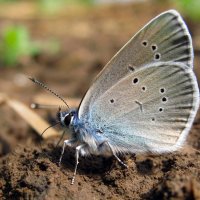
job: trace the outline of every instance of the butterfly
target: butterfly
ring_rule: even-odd
[[[179,13],[173,9],[162,13],[153,19],[131,38],[107,64],[99,74],[85,95],[77,109],[70,109],[66,111],[58,111],[58,119],[63,127],[71,130],[71,138],[64,141],[63,147],[59,163],[61,162],[66,146],[70,146],[76,149],[75,157],[76,163],[72,180],[72,185],[74,182],[79,160],[79,156],[96,155],[109,156],[113,155],[122,165],[127,166],[118,156],[119,154],[130,153],[141,153],[146,152],[159,153],[175,151],[183,145],[190,130],[199,106],[199,91],[196,78],[193,69],[193,49],[191,36],[185,23]]]

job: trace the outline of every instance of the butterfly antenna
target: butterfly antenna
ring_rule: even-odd
[[[64,98],[59,95],[53,91],[48,87],[44,84],[35,79],[36,78],[29,77],[29,78],[32,82],[37,84],[45,89],[50,92],[61,100],[68,108],[69,109],[70,109],[69,105],[67,103],[64,99]]]
[[[53,127],[61,123],[59,122],[54,123],[56,124],[51,125],[44,130],[40,135],[42,138],[43,136],[43,135],[48,129]]]
[[[54,123],[56,124],[51,125],[44,130],[40,135],[40,137],[43,137],[43,135],[48,129],[53,127],[61,123],[59,122]],[[42,150],[42,145],[40,140],[39,145],[41,149],[43,154],[44,154],[49,158],[50,158],[48,154]]]

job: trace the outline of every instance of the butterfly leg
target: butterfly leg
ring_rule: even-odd
[[[76,155],[75,153],[76,162],[74,172],[71,183],[73,186],[74,183],[77,170],[77,168],[79,161],[79,153],[81,149],[82,148],[86,145],[84,144],[82,144],[76,147]]]
[[[63,131],[62,135],[57,144],[56,145],[56,149],[62,140],[65,134],[65,131]]]
[[[106,142],[110,149],[113,155],[118,161],[120,163],[125,167],[128,168],[128,164],[127,166],[116,154],[113,150],[109,142]]]
[[[62,159],[65,149],[65,148],[68,144],[70,147],[70,143],[71,145],[74,141],[75,143],[75,139],[68,139],[70,140],[65,140],[63,146],[61,155],[59,161],[59,166],[60,166]]]

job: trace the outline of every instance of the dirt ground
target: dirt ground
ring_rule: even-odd
[[[1,105],[0,110],[0,199],[71,199],[75,200],[82,199],[110,199],[114,200],[123,199],[182,199],[189,200],[200,199],[200,144],[200,113],[198,113],[194,124],[187,140],[187,145],[178,152],[161,155],[128,155],[121,158],[130,168],[126,169],[113,158],[93,157],[81,158],[74,186],[70,184],[74,167],[74,149],[67,148],[63,160],[62,167],[57,166],[62,146],[55,148],[58,138],[51,138],[42,142],[36,132],[12,110],[5,105]],[[61,49],[57,54],[44,53],[30,59],[24,59],[14,68],[6,68],[0,67],[0,91],[29,105],[37,94],[46,92],[31,83],[24,75],[36,77],[47,84],[65,97],[82,97],[93,79],[102,68],[130,37],[154,16],[172,7],[169,5],[147,3],[143,4],[126,5],[81,9],[75,13],[71,11],[67,14],[51,18],[42,17],[27,19],[22,15],[18,19],[0,17],[0,27],[10,23],[24,23],[29,27],[32,38],[42,41],[48,38],[59,38]],[[200,73],[198,63],[200,62],[199,55],[198,36],[200,32],[200,26],[186,18],[193,37],[195,50],[195,71],[198,78]],[[56,110],[44,112],[36,111],[47,120],[51,121],[56,114]]]

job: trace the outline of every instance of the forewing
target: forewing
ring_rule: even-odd
[[[103,94],[99,99],[95,101],[91,108],[88,121],[96,130],[101,130],[116,151],[121,151],[140,152],[145,151],[160,152],[171,151],[176,149],[182,145],[188,133],[193,121],[199,105],[199,93],[196,79],[193,73],[192,69],[181,63],[156,63],[139,69],[122,79]]]
[[[192,68],[193,62],[193,51],[191,38],[187,28],[184,22],[179,14],[175,10],[170,10],[158,16],[152,20],[132,38],[130,40],[111,60],[104,68],[98,76],[96,80],[90,88],[86,94],[80,106],[79,111],[79,118],[83,120],[83,121],[87,121],[87,113],[89,113],[91,109],[90,108],[97,99],[106,91],[120,80],[126,76],[131,72],[145,65],[160,62],[169,61],[178,62],[182,62],[186,66]]]

